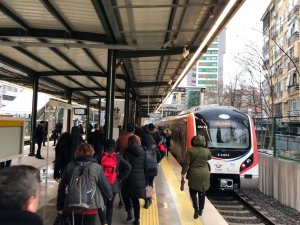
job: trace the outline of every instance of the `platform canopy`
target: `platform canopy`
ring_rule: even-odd
[[[140,116],[146,115],[148,111],[148,101],[150,112],[153,112],[167,95],[175,88],[183,77],[184,70],[191,60],[196,61],[194,55],[198,48],[197,57],[204,53],[208,47],[243,3],[243,0],[115,0],[0,0],[0,62],[7,66],[0,67],[0,79],[31,87],[34,79],[39,76],[39,91],[44,92],[65,98],[67,94],[72,92],[72,100],[83,103],[90,99],[106,97],[108,49],[115,50],[117,72],[116,77],[115,98],[125,98],[125,83],[128,82],[131,94],[130,98],[137,100]],[[184,58],[183,53],[189,51],[188,57]],[[17,70],[11,71],[10,67]]]

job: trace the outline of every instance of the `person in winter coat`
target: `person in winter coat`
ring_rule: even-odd
[[[192,148],[186,152],[185,159],[183,163],[181,174],[183,180],[186,173],[188,173],[187,175],[189,190],[193,205],[194,209],[194,219],[197,219],[199,215],[201,216],[203,212],[205,201],[205,191],[209,190],[210,184],[210,176],[209,169],[207,161],[211,159],[212,157],[210,150],[206,148],[207,144],[205,138],[200,135],[196,135],[191,139]]]
[[[66,132],[61,135],[55,148],[55,154],[54,173],[54,179],[58,179],[61,178],[65,168],[70,161],[71,161],[70,157],[71,151],[71,134],[68,132]]]
[[[77,126],[73,126],[71,130],[71,150],[70,159],[72,162],[75,158],[75,152],[78,146],[82,143],[84,143],[84,141],[80,133],[80,128]]]
[[[135,135],[131,135],[128,140],[128,146],[126,150],[125,149],[124,159],[128,161],[132,168],[130,173],[128,177],[123,181],[122,188],[122,195],[125,206],[127,213],[127,221],[132,221],[132,213],[131,204],[132,202],[134,213],[134,218],[133,225],[139,225],[140,223],[139,218],[140,220],[140,211],[139,198],[145,199],[146,195],[146,191],[145,186],[146,188],[145,175],[145,164],[146,154],[143,148],[140,143],[140,139]]]
[[[150,123],[148,126],[148,128],[150,132],[150,133],[155,141],[156,144],[158,145],[161,140],[160,134],[159,131],[158,131],[153,123]]]
[[[40,121],[40,122],[36,128],[35,133],[35,140],[38,146],[37,152],[36,154],[36,158],[40,159],[44,159],[41,155],[41,149],[44,137],[44,121]]]
[[[105,139],[103,131],[102,133],[102,128],[100,131],[100,126],[97,124],[94,125],[95,130],[89,134],[87,142],[93,146],[95,151],[95,155],[96,159],[99,158],[102,153],[102,150],[104,145]]]
[[[131,165],[124,159],[122,155],[116,153],[116,143],[114,139],[109,139],[105,142],[104,149],[104,154],[107,154],[109,158],[110,157],[116,157],[112,160],[109,162],[114,162],[114,159],[116,160],[116,174],[117,176],[113,184],[110,184],[113,195],[112,199],[107,201],[106,204],[106,213],[101,210],[98,211],[100,219],[100,221],[102,225],[106,224],[111,225],[112,223],[113,208],[114,200],[116,195],[120,190],[119,191],[120,183],[126,178],[127,178],[131,170]],[[103,168],[104,172],[106,170],[105,165],[101,164]],[[100,158],[100,162],[104,164],[106,164],[101,160],[104,158]]]
[[[68,209],[65,205],[65,201],[66,195],[65,190],[68,185],[76,166],[76,162],[80,162],[79,163],[86,165],[91,162],[92,163],[88,168],[90,176],[92,183],[93,190],[95,190],[92,201],[88,210],[76,211],[72,212],[73,216],[70,216],[70,220],[74,218],[73,224],[78,225],[96,225],[96,216],[99,208],[104,211],[105,205],[104,198],[111,200],[113,196],[110,186],[105,177],[102,168],[98,163],[93,157],[94,153],[93,147],[90,144],[84,143],[79,145],[75,153],[75,162],[70,162],[67,167],[64,171],[61,181],[59,185],[57,199],[57,210],[58,214],[63,214],[63,210],[68,213]]]
[[[34,167],[27,165],[18,165],[9,167],[0,170],[0,191],[1,195],[0,202],[0,225],[42,225],[43,223],[40,217],[36,213],[39,204],[40,180],[40,171]]]
[[[155,169],[151,169],[151,170],[146,169],[145,172],[146,186],[151,186],[153,189],[153,185],[155,176],[157,176],[157,164],[160,162],[161,158],[160,152],[151,134],[146,134],[142,137],[144,138],[142,141],[145,152],[150,151],[155,153],[156,161],[156,165]],[[144,208],[148,209],[149,205],[153,204],[152,203],[152,198],[150,197],[146,197],[145,199],[145,203]],[[146,167],[147,169],[147,164]]]

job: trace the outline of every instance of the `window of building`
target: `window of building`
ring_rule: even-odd
[[[278,81],[276,85],[276,91],[277,95],[281,95],[282,91],[281,86],[282,88],[282,84],[281,81]]]
[[[288,11],[288,12],[292,11],[293,7],[294,9],[295,4],[295,0],[289,0]]]
[[[271,9],[271,18],[274,18],[275,16],[275,7],[274,5]]]
[[[291,102],[291,111],[298,111],[298,99],[292,99]]]
[[[218,48],[218,44],[213,44],[212,43],[211,48]]]
[[[296,72],[295,71],[292,75],[292,81],[291,79],[292,85],[293,86],[295,85],[298,84],[297,77],[298,77]]]

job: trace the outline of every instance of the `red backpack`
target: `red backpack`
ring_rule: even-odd
[[[111,185],[115,182],[117,175],[116,166],[117,168],[117,153],[114,152],[110,154],[108,152],[104,152],[101,162],[101,166],[103,167],[104,173],[105,176],[109,184]]]

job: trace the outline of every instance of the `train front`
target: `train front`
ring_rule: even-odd
[[[211,174],[211,189],[228,190],[235,190],[241,188],[256,188],[258,184],[258,152],[254,126],[252,120],[247,116],[233,108],[223,107],[214,107],[201,110],[195,114],[196,128],[197,133],[205,136],[208,141],[208,147],[212,153],[212,158],[209,163]]]

